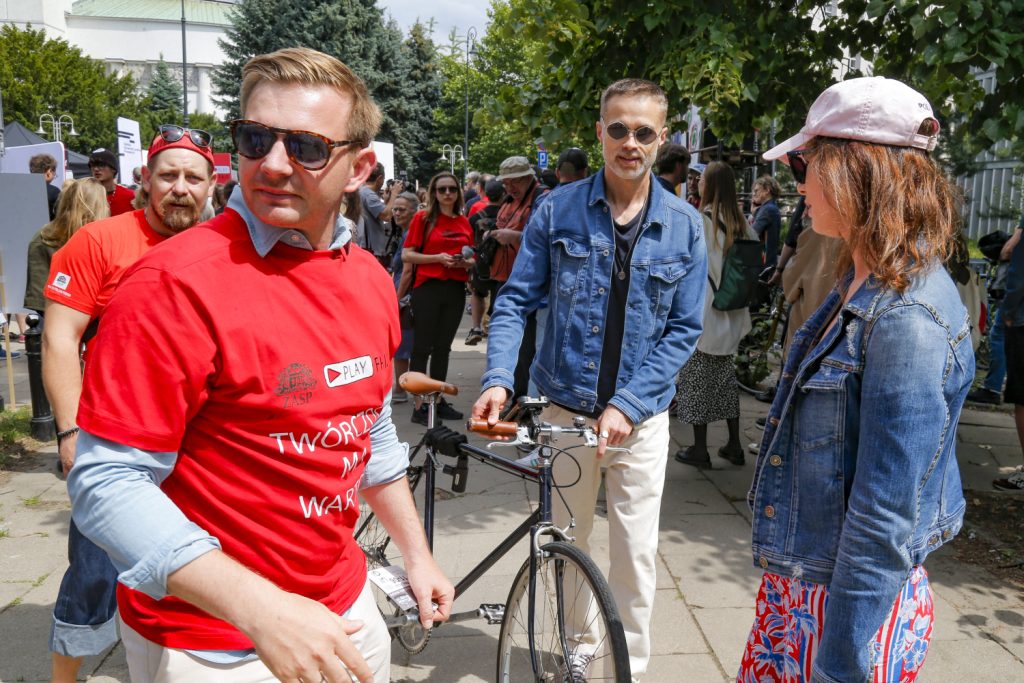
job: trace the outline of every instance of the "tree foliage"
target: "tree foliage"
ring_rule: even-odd
[[[485,42],[498,39],[523,43],[521,77],[506,65],[503,71],[508,79],[484,104],[507,119],[516,119],[550,143],[585,134],[597,117],[600,91],[617,78],[642,77],[660,83],[670,97],[670,116],[682,113],[691,103],[701,108],[703,118],[718,135],[736,144],[756,130],[767,131],[774,121],[779,135],[798,129],[812,100],[837,77],[864,75],[850,66],[849,55],[862,56],[870,72],[900,79],[925,92],[947,125],[948,149],[958,169],[969,169],[971,156],[1001,140],[1011,141],[1005,152],[1021,156],[1024,151],[1024,31],[1024,4],[1010,0],[949,0],[938,3],[916,3],[903,0],[779,0],[730,0],[714,3],[661,0],[627,4],[613,0],[496,0],[492,24]],[[987,93],[974,75],[994,68],[995,74]]]
[[[16,120],[31,130],[37,130],[40,114],[51,113],[55,116],[69,114],[74,120],[77,137],[68,137],[66,131],[63,140],[69,148],[86,153],[98,147],[116,148],[117,133],[116,120],[118,116],[141,120],[145,118],[146,106],[135,79],[127,75],[107,74],[103,64],[87,57],[77,48],[60,39],[48,39],[43,31],[28,27],[23,30],[9,24],[0,27],[0,89],[3,93],[4,115],[8,120]]]
[[[180,108],[182,101],[182,86],[172,76],[169,68],[161,54],[153,72],[147,91],[150,111],[166,111]]]
[[[226,62],[214,72],[213,81],[219,96],[218,103],[228,111],[230,119],[239,116],[238,93],[242,68],[251,57],[286,47],[307,46],[337,57],[364,80],[384,114],[384,120],[378,140],[394,143],[397,169],[409,168],[422,153],[429,131],[421,128],[431,120],[424,113],[420,101],[413,102],[407,98],[406,86],[415,81],[413,74],[415,54],[403,40],[401,30],[393,20],[385,21],[382,11],[373,0],[310,0],[300,3],[289,0],[247,0],[234,8],[233,23],[221,45],[226,54]]]

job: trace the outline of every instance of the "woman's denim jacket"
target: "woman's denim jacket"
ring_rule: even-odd
[[[934,266],[917,276],[904,294],[881,287],[873,275],[840,311],[841,318],[820,343],[815,343],[843,300],[836,289],[796,334],[769,415],[748,500],[752,513],[753,561],[765,571],[828,585],[830,590],[812,681],[858,683],[869,680],[874,662],[871,644],[913,567],[960,531],[965,505],[954,447],[959,413],[975,372],[969,321],[954,284],[943,268]]]
[[[531,368],[531,377],[544,395],[564,407],[583,413],[594,412],[615,249],[613,221],[605,194],[603,170],[586,179],[554,189],[529,221],[511,274],[496,301],[488,343],[488,368],[481,380],[483,390],[496,385],[511,389],[526,316],[547,297],[549,306],[546,327]],[[674,381],[679,369],[692,354],[701,331],[707,258],[701,217],[689,204],[663,189],[652,177],[650,203],[632,254],[621,357],[615,392],[609,401],[635,425],[667,409],[675,392]]]

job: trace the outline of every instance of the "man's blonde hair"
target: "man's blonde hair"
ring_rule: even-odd
[[[243,67],[240,94],[240,104],[243,115],[249,98],[256,86],[263,82],[331,86],[353,98],[352,114],[348,121],[347,138],[368,145],[378,132],[382,121],[382,115],[363,81],[352,70],[339,60],[327,54],[305,47],[293,47],[254,57]]]

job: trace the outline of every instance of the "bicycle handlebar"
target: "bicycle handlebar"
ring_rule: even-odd
[[[506,421],[498,421],[492,426],[485,420],[471,418],[467,420],[466,426],[468,431],[488,436],[513,437],[517,435],[518,427],[517,423]]]
[[[454,396],[458,394],[458,387],[454,385],[438,380],[433,379],[423,373],[415,372],[405,372],[399,378],[399,384],[401,388],[410,393],[418,395],[425,395],[435,393],[442,393]]]

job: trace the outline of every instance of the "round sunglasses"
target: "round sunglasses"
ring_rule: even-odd
[[[649,126],[642,126],[635,129],[631,129],[623,123],[617,121],[605,126],[605,131],[613,140],[621,140],[632,134],[637,143],[645,145],[654,142],[658,135],[658,132]]]
[[[334,140],[313,132],[278,128],[265,125],[256,121],[239,119],[231,122],[230,127],[232,138],[238,153],[246,158],[260,159],[268,155],[278,139],[282,139],[288,158],[308,170],[320,170],[327,165],[333,149],[355,145],[366,146],[367,142],[358,140]]]
[[[173,143],[182,139],[187,132],[190,139],[197,147],[206,148],[211,146],[213,137],[211,133],[203,130],[187,128],[172,124],[163,124],[159,126],[158,132],[162,139],[169,143]]]

